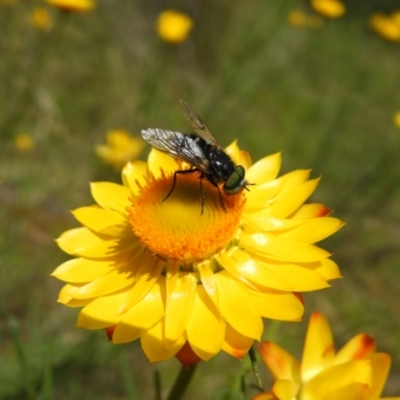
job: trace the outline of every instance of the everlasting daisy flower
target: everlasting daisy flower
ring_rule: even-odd
[[[14,145],[16,149],[22,152],[26,152],[32,150],[33,146],[34,148],[34,143],[33,139],[29,134],[21,133],[16,136],[14,140]]]
[[[64,11],[75,12],[85,12],[90,11],[95,8],[96,5],[94,1],[90,0],[45,0],[47,3],[51,5]]]
[[[385,39],[392,41],[400,41],[400,13],[398,12],[388,16],[379,13],[373,14],[369,20],[369,24],[372,29],[378,34]]]
[[[400,111],[399,111],[395,113],[393,117],[393,121],[397,128],[398,127],[400,130]]]
[[[171,10],[167,10],[160,13],[157,19],[155,27],[157,32],[161,39],[168,43],[173,44],[179,44],[185,41],[188,37],[190,32],[193,27],[193,22],[191,18],[187,15],[183,13],[177,11]]]
[[[29,21],[30,25],[37,29],[46,31],[50,30],[53,26],[53,22],[50,15],[49,11],[46,8],[42,7],[35,7],[29,15]]]
[[[279,346],[271,342],[263,342],[260,346],[260,352],[263,359],[275,379],[272,391],[255,396],[252,400],[337,400],[341,399],[368,400],[379,400],[390,368],[390,355],[375,352],[375,342],[373,338],[365,334],[360,334],[352,338],[343,348],[336,352],[334,346],[332,335],[328,322],[322,314],[315,312],[310,319],[301,363]],[[391,397],[390,400],[400,400],[400,397]]]
[[[120,170],[128,162],[137,158],[144,148],[145,142],[140,138],[132,137],[126,130],[114,130],[107,132],[106,138],[107,145],[98,145],[95,149],[97,155],[106,163],[112,165],[115,169]]]
[[[314,244],[339,230],[342,225],[340,220],[328,216],[329,210],[320,203],[303,204],[316,188],[320,178],[309,179],[310,170],[297,170],[277,178],[281,163],[281,154],[270,155],[253,164],[248,153],[240,150],[234,141],[226,150],[236,164],[245,167],[250,190],[229,196],[205,179],[200,182],[200,172],[179,174],[174,182],[174,173],[190,166],[154,149],[150,153],[147,162],[137,161],[127,164],[122,172],[123,185],[105,182],[92,183],[91,191],[96,204],[73,211],[74,215],[83,226],[63,233],[57,242],[61,249],[75,257],[58,267],[52,275],[66,282],[59,295],[59,302],[71,307],[83,307],[79,314],[77,326],[88,329],[105,329],[113,343],[122,343],[140,339],[143,350],[151,363],[176,356],[185,366],[200,360],[208,360],[222,350],[238,358],[244,356],[255,340],[260,340],[263,330],[263,317],[288,321],[299,321],[303,313],[303,304],[297,292],[318,290],[329,286],[328,281],[341,277],[337,265],[329,259],[330,254]]]
[[[345,5],[341,1],[337,0],[311,0],[311,5],[314,10],[320,14],[326,17],[331,18],[338,18],[344,15],[346,11]]]

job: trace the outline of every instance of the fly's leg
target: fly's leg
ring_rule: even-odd
[[[222,207],[227,214],[228,212],[228,211],[224,203],[220,189],[217,183],[212,180],[209,177],[208,179],[211,184],[217,188],[220,200]]]
[[[186,170],[179,170],[175,171],[173,179],[173,184],[170,190],[166,196],[163,200],[164,201],[168,199],[172,193],[175,187],[178,173],[179,174],[184,174],[191,173],[199,171],[198,169],[190,169]]]

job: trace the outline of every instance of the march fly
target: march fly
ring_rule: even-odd
[[[196,112],[193,111],[187,102],[180,100],[179,103],[184,116],[188,120],[195,132],[191,134],[185,134],[178,132],[154,128],[145,129],[141,131],[142,138],[153,147],[171,156],[187,163],[192,167],[191,169],[175,171],[172,186],[164,201],[170,196],[175,187],[178,174],[184,174],[196,172],[200,172],[201,210],[201,214],[203,214],[204,202],[204,195],[201,181],[205,178],[218,189],[219,196],[224,210],[227,211],[220,191],[219,184],[223,183],[223,191],[229,195],[235,195],[240,193],[244,189],[248,190],[247,185],[250,185],[245,179],[245,170],[243,166],[235,164],[229,156],[217,142],[211,133]]]

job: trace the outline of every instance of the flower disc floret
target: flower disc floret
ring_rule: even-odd
[[[174,260],[187,264],[196,261],[200,261],[212,256],[225,247],[231,242],[238,230],[245,199],[241,196],[227,196],[204,178],[200,184],[201,177],[199,171],[179,176],[177,185],[173,186],[173,174],[167,177],[163,174],[159,179],[149,178],[145,186],[140,189],[139,195],[131,198],[132,206],[128,207],[131,222],[134,232],[143,245],[162,258]],[[166,197],[172,187],[173,191],[170,196]]]

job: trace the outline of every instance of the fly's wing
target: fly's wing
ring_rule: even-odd
[[[209,161],[205,158],[201,149],[195,141],[190,137],[179,132],[170,131],[156,128],[155,129],[149,128],[151,129],[142,130],[141,135],[145,141],[158,150],[183,161],[207,173],[208,171]]]
[[[202,120],[197,114],[194,110],[192,110],[190,106],[187,102],[183,100],[179,100],[179,104],[184,116],[189,122],[196,133],[209,144],[217,148],[222,150],[221,146],[217,142]]]

